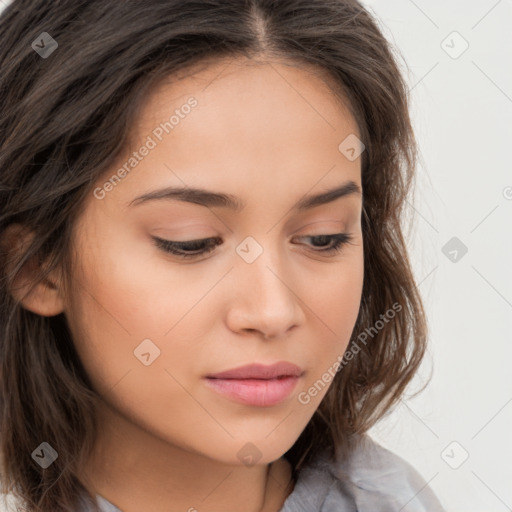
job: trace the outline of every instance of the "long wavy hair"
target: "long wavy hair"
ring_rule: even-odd
[[[355,346],[358,334],[375,325],[394,302],[402,306],[399,314],[382,326],[337,375],[314,415],[286,456],[295,474],[322,449],[337,457],[350,453],[351,440],[370,428],[397,403],[420,364],[426,348],[427,325],[422,303],[412,273],[402,227],[404,206],[413,182],[418,152],[409,115],[409,91],[398,63],[400,55],[380,32],[378,21],[357,0],[116,0],[13,0],[0,17],[0,240],[12,226],[19,226],[34,236],[20,251],[5,249],[0,253],[0,441],[2,489],[22,499],[29,512],[63,512],[77,508],[82,495],[92,508],[96,502],[77,478],[94,445],[97,430],[96,409],[98,398],[77,354],[64,314],[43,317],[24,309],[11,290],[27,264],[41,269],[33,287],[56,268],[64,269],[65,286],[72,286],[73,251],[70,244],[75,222],[96,178],[105,171],[125,148],[146,94],[159,80],[196,65],[227,57],[276,57],[315,68],[329,77],[333,94],[348,106],[356,119],[365,148],[360,158],[363,194],[364,281],[360,309],[348,350]],[[58,448],[58,458],[44,470],[30,456],[43,440]],[[58,49],[47,58],[41,58],[31,45],[45,31],[58,42]]]

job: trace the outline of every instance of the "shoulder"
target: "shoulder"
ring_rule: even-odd
[[[324,453],[319,454],[311,463],[301,470],[294,490],[285,503],[282,511],[333,512],[341,510],[348,512],[395,512],[399,510],[403,512],[446,512],[425,480],[413,466],[396,454],[384,448],[367,435],[356,437],[353,450],[347,458],[332,460]]]
[[[358,439],[355,447],[350,457],[342,461],[338,460],[331,464],[330,471],[336,479],[347,479],[347,487],[356,502],[358,511],[382,510],[389,511],[403,510],[405,512],[444,512],[443,507],[425,480],[411,464],[399,456],[380,445],[367,435],[363,435]]]

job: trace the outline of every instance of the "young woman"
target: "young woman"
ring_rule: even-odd
[[[355,0],[127,0],[111,2],[100,0],[14,0],[0,16],[0,243],[0,383],[1,477],[5,506],[31,511],[226,512],[443,511],[441,504],[410,464],[376,444],[365,432],[397,402],[421,362],[427,338],[426,322],[402,235],[402,208],[413,179],[416,150],[408,112],[407,89],[391,50],[371,15]]]

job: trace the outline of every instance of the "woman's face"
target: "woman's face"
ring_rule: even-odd
[[[354,118],[339,104],[323,81],[309,72],[280,62],[250,64],[244,61],[222,61],[173,83],[162,83],[150,94],[138,121],[132,146],[96,183],[75,229],[77,259],[71,294],[66,300],[65,312],[79,354],[96,390],[102,395],[110,419],[127,432],[144,431],[159,442],[230,464],[268,463],[280,457],[298,438],[331,384],[334,366],[347,347],[359,310],[363,280],[363,248],[361,226],[362,194],[352,191],[308,203],[308,199],[352,182],[361,189],[360,160],[353,142],[359,133]],[[246,370],[219,378],[219,373],[252,364],[271,365],[282,362],[296,365],[295,372],[285,365],[268,374]],[[153,239],[181,242],[211,238],[204,243],[167,246],[190,258],[171,253]],[[352,237],[336,251],[336,233]],[[182,197],[169,189],[186,190]]]

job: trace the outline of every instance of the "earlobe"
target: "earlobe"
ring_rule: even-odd
[[[39,261],[38,255],[34,255],[19,271],[11,285],[10,292],[14,299],[21,304],[23,308],[42,316],[54,316],[64,311],[64,303],[61,284],[56,272],[53,272],[34,286],[34,284],[44,269]],[[5,230],[0,241],[3,257],[6,261],[5,270],[7,274],[13,273],[16,262],[32,241],[34,234],[20,224],[12,224]]]

